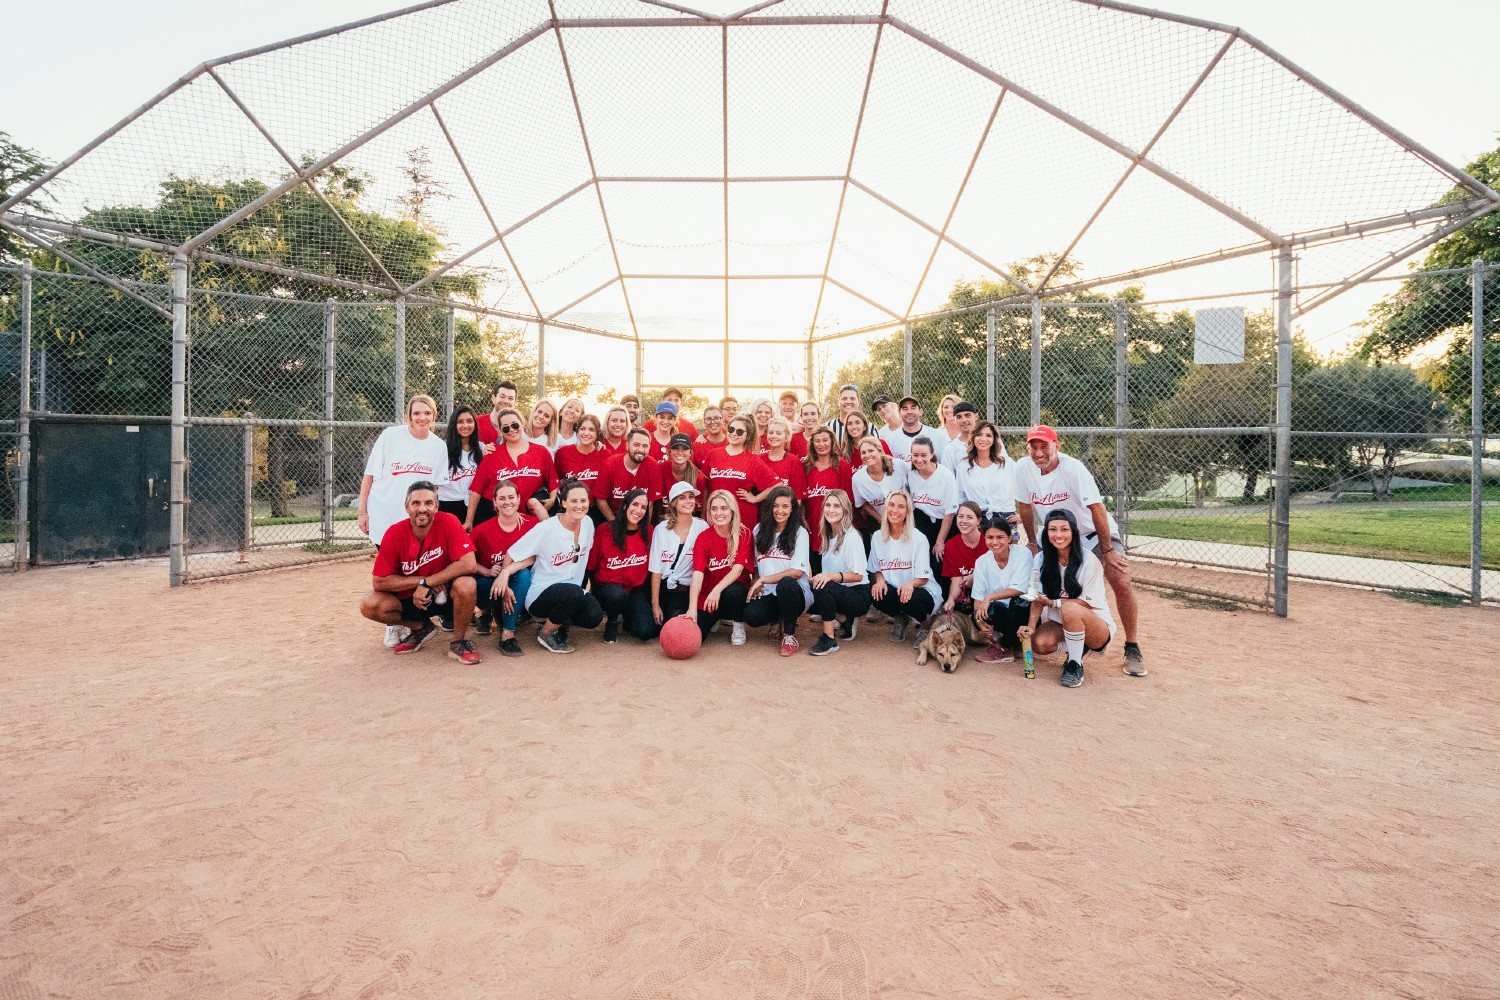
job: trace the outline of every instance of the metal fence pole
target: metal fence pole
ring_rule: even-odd
[[[395,304],[394,385],[395,407],[395,418],[398,423],[405,421],[406,406],[406,299],[398,298]]]
[[[644,379],[645,345],[641,340],[635,340],[635,374],[633,394],[639,397]],[[724,394],[728,395],[728,378],[726,365],[725,376]]]
[[[1032,302],[1030,363],[1031,361],[1030,388],[1031,392],[1030,411],[1030,422],[1033,426],[1041,423],[1042,338],[1043,314],[1040,298],[1033,297]]]
[[[247,421],[242,430],[243,480],[242,540],[240,547],[240,562],[245,562],[249,551],[254,548],[254,482],[255,460],[255,425],[250,422],[253,418],[253,413],[247,411],[244,415]]]
[[[13,562],[17,570],[25,569],[29,564],[29,476],[30,458],[32,307],[33,267],[31,259],[27,258],[22,260],[20,315],[19,408],[18,419],[18,459]]]
[[[545,398],[546,335],[546,324],[541,322],[538,326],[539,335],[538,340],[537,371],[537,399],[538,403]]]
[[[1115,362],[1115,425],[1117,432],[1123,432],[1129,425],[1128,390],[1128,332],[1129,322],[1128,307],[1123,300],[1117,298],[1114,302]],[[1114,450],[1115,494],[1115,514],[1122,538],[1128,538],[1127,484],[1127,437],[1122,433],[1116,433]]]
[[[912,325],[906,322],[903,327],[903,395],[912,395]]]
[[[456,319],[455,310],[450,306],[446,318],[445,380],[444,387],[444,413],[451,418],[455,404],[455,363]]]
[[[995,309],[991,308],[986,314],[986,419],[992,422],[996,420],[996,358],[995,351],[996,317]]]
[[[815,402],[814,371],[814,356],[813,345],[810,335],[805,344],[804,360],[805,378],[807,389],[807,399]]]
[[[1283,246],[1277,256],[1277,284],[1276,309],[1277,331],[1275,450],[1273,529],[1273,565],[1274,611],[1277,616],[1286,617],[1288,613],[1289,544],[1291,441],[1291,391],[1292,357],[1293,254],[1290,246]]]
[[[48,349],[44,340],[38,355],[38,363],[37,412],[48,413],[47,384],[48,380],[47,371]]]
[[[1484,423],[1484,349],[1485,345],[1483,284],[1484,280],[1484,263],[1480,258],[1472,262],[1471,279],[1472,285],[1471,442],[1472,461],[1471,484],[1471,601],[1476,608],[1482,604],[1482,566],[1483,461],[1486,441]]]
[[[334,419],[336,360],[336,348],[338,307],[336,300],[330,298],[325,301],[323,340],[323,395],[322,418],[327,422],[322,430],[322,534],[325,545],[331,543],[334,529],[333,512],[334,433],[331,423]]]
[[[187,363],[189,332],[188,323],[188,265],[186,257],[180,253],[175,255],[171,265],[172,287],[172,379],[170,516],[169,539],[169,583],[172,588],[185,583],[185,520],[187,460]]]

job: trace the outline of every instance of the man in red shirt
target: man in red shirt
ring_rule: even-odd
[[[517,390],[514,382],[507,380],[498,382],[492,393],[492,411],[488,414],[481,414],[476,420],[476,434],[481,444],[485,446],[484,453],[488,454],[498,439],[499,414],[504,410],[517,408]]]
[[[728,443],[728,439],[725,433],[725,418],[721,408],[711,405],[703,410],[704,429],[693,438],[693,463],[702,468],[709,454]]]
[[[456,516],[439,511],[436,486],[424,480],[409,486],[404,504],[409,518],[390,527],[381,540],[373,570],[373,587],[361,603],[362,616],[385,625],[399,625],[410,629],[410,634],[393,648],[396,655],[417,652],[437,629],[430,619],[451,602],[455,638],[450,644],[449,656],[471,666],[481,661],[476,645],[466,636],[477,600],[474,575],[477,566],[473,546]]]
[[[660,493],[656,465],[649,457],[651,435],[642,428],[634,428],[627,434],[625,452],[611,457],[605,464],[603,472],[593,483],[592,493],[597,508],[607,521],[613,520],[625,495],[632,489],[641,488],[646,490],[650,501],[660,499]]]

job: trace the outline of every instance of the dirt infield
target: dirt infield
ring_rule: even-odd
[[[676,664],[628,639],[612,649],[583,636],[573,657],[548,656],[527,635],[525,657],[461,667],[439,642],[398,661],[354,610],[369,570],[362,561],[168,591],[160,565],[56,569],[0,579],[0,596],[18,617],[0,667],[0,844],[0,999],[91,998],[998,997],[1494,997],[1500,993],[1497,754],[1499,613],[1422,607],[1371,594],[1308,586],[1293,590],[1293,621],[1144,598],[1149,678],[1124,677],[1117,648],[1093,660],[1082,690],[1058,687],[1059,657],[1043,658],[1037,679],[971,661],[947,677],[869,627],[839,655],[781,660],[764,636],[735,652],[718,636],[698,659]]]

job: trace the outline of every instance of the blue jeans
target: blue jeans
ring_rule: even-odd
[[[515,594],[514,611],[504,613],[501,600],[491,600],[491,589],[498,578],[484,577],[477,577],[477,604],[482,614],[494,614],[504,631],[514,631],[520,611],[524,608],[524,603],[530,586],[532,571],[530,566],[511,573],[508,587]]]

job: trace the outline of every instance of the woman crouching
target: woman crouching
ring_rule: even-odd
[[[1116,629],[1107,601],[1103,568],[1098,558],[1082,547],[1076,522],[1071,512],[1054,508],[1045,519],[1040,576],[1041,593],[1033,599],[1028,625],[1018,630],[1018,637],[1031,638],[1033,651],[1043,654],[1054,652],[1062,643],[1067,657],[1060,680],[1063,686],[1075,688],[1081,685],[1084,675],[1082,659],[1086,651],[1099,653],[1107,648]]]

